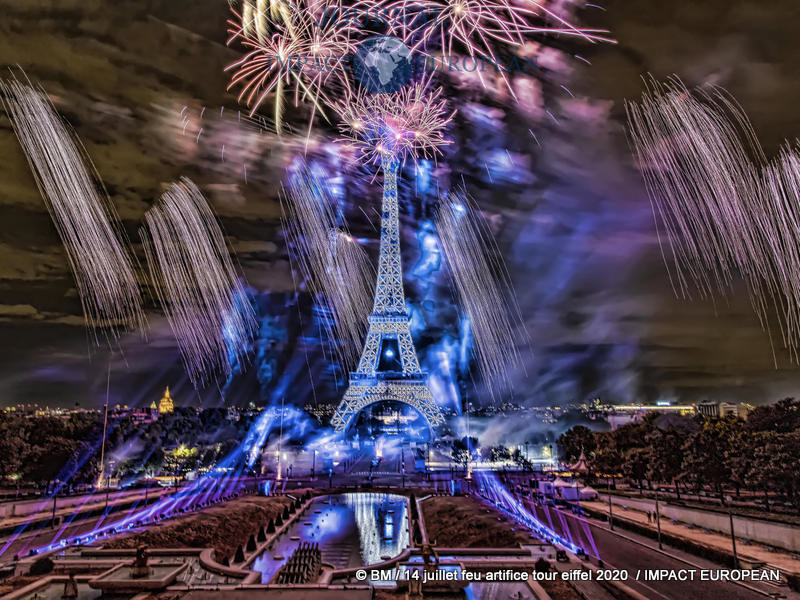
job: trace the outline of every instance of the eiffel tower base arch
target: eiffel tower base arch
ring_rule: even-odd
[[[363,409],[373,404],[388,401],[402,402],[412,407],[422,416],[433,433],[444,423],[444,417],[435,402],[425,380],[415,382],[404,380],[396,381],[379,381],[359,382],[355,381],[351,383],[331,421],[335,431],[343,433],[349,428],[354,417]]]

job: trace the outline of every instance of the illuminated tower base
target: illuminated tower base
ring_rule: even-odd
[[[427,383],[427,374],[421,371],[409,327],[409,317],[405,303],[400,247],[397,187],[398,156],[384,153],[382,160],[384,178],[379,265],[373,309],[363,351],[356,371],[350,373],[350,384],[331,422],[336,431],[345,431],[359,411],[372,404],[385,401],[398,401],[412,406],[424,417],[433,430],[444,422],[444,417],[434,401]]]

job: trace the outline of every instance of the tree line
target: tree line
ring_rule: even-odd
[[[736,416],[714,417],[650,413],[640,421],[626,424],[612,431],[593,431],[583,426],[573,427],[559,437],[558,444],[562,459],[572,465],[583,451],[586,457],[591,477],[623,476],[642,487],[651,488],[655,484],[664,483],[673,486],[679,497],[682,492],[707,492],[715,495],[724,503],[729,492],[739,496],[743,489],[762,494],[768,508],[771,494],[800,508],[800,401],[789,397],[774,404],[755,408],[744,420]]]
[[[236,422],[228,421],[226,409],[214,408],[198,411],[193,408],[177,407],[173,413],[161,415],[154,421],[142,423],[129,416],[109,418],[106,434],[105,461],[110,470],[107,476],[121,479],[162,475],[183,475],[190,470],[211,465],[236,447],[249,427],[249,418],[243,418]],[[33,485],[48,487],[55,482],[66,483],[74,487],[94,484],[99,477],[101,449],[103,434],[103,413],[72,413],[66,418],[46,415],[36,416],[0,411],[0,484]],[[183,459],[174,451],[181,446],[192,448]]]

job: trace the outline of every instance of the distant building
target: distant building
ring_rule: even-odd
[[[660,401],[655,404],[649,405],[636,404],[624,405],[608,405],[608,411],[604,413],[605,419],[611,426],[612,430],[628,423],[637,422],[641,421],[645,414],[650,413],[689,415],[694,414],[696,409],[695,405],[680,405],[665,401]]]
[[[698,412],[707,417],[718,417],[723,418],[732,415],[743,419],[747,419],[749,412],[753,410],[753,406],[746,403],[741,403],[737,404],[726,402],[712,402],[709,401],[698,404]]]
[[[125,419],[131,419],[134,423],[141,424],[149,423],[156,420],[158,413],[153,402],[150,408],[140,407],[136,407],[132,408],[127,405],[117,405],[110,410],[108,414],[109,418],[114,420]]]
[[[134,422],[141,424],[149,423],[155,421],[158,414],[154,403],[148,408],[135,408],[129,411],[129,417],[133,419]]]
[[[754,410],[755,407],[751,404],[742,402],[738,404],[738,417],[747,420],[750,412]]]
[[[629,423],[639,422],[644,415],[644,411],[636,412],[622,411],[620,412],[610,412],[605,414],[605,419],[609,424],[612,430],[615,430],[620,427]]]
[[[720,417],[720,407],[719,403],[707,401],[706,402],[702,402],[697,405],[698,412],[702,415],[708,417]]]
[[[174,405],[173,400],[170,395],[169,387],[167,386],[165,390],[164,394],[159,403],[158,407],[158,411],[161,415],[173,412],[174,410]]]

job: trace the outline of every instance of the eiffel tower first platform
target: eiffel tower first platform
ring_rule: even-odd
[[[349,386],[331,421],[336,431],[345,432],[353,419],[365,406],[384,401],[396,401],[410,405],[424,417],[432,430],[444,423],[442,412],[434,401],[427,382],[427,374],[421,370],[409,327],[409,316],[405,303],[400,245],[397,185],[398,156],[384,153],[382,163],[384,177],[379,264],[373,310],[369,320],[369,327],[363,351],[356,371],[350,373]]]

